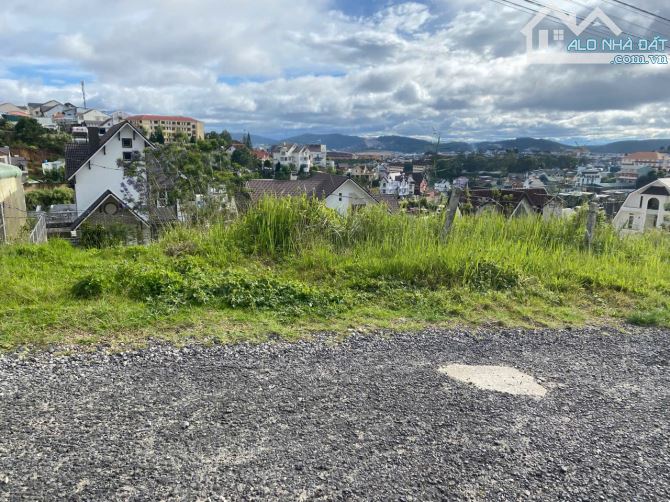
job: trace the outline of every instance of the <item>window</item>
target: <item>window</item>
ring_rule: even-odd
[[[132,148],[132,139],[130,138],[122,138],[122,147],[125,148]]]
[[[640,203],[639,207],[642,208],[643,206],[644,197],[640,197]]]
[[[650,210],[658,210],[659,208],[659,201],[657,198],[651,197],[653,198],[650,198],[647,204],[647,209]]]
[[[132,161],[132,152],[123,152],[123,161]]]
[[[103,212],[108,215],[114,215],[118,212],[119,208],[115,202],[110,201],[105,204],[103,208]]]
[[[339,201],[341,202],[343,199],[343,195],[341,192],[337,195],[339,195]]]
[[[553,31],[553,37],[554,41],[564,41],[564,30],[560,29],[556,29],[554,30]]]

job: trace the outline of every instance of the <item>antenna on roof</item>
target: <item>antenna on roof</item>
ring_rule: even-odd
[[[86,108],[87,108],[86,102],[85,85],[84,81],[82,79],[81,84],[81,85],[83,100],[83,107]]]

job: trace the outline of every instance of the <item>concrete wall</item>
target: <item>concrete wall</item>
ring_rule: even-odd
[[[0,201],[2,217],[0,235],[0,242],[5,240],[12,241],[20,238],[27,222],[27,218],[25,198],[22,183],[20,170],[11,166],[0,165]],[[15,171],[16,175],[11,174],[10,168]]]

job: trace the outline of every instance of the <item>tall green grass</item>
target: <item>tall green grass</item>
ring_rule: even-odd
[[[182,330],[180,322],[210,332],[213,324],[235,319],[233,330],[271,329],[292,332],[303,326],[330,328],[348,323],[392,323],[398,318],[435,322],[450,319],[472,322],[503,320],[507,323],[568,322],[602,316],[625,318],[638,324],[670,326],[670,235],[659,232],[621,239],[606,222],[600,221],[592,247],[585,247],[585,219],[582,213],[571,219],[507,218],[493,214],[458,217],[447,240],[442,237],[443,217],[436,214],[422,215],[390,214],[383,206],[369,207],[342,217],[321,202],[303,197],[262,200],[234,222],[171,229],[151,246],[83,251],[57,239],[44,246],[17,245],[0,247],[0,346],[70,338],[90,340],[155,330],[150,327],[161,325],[163,330]]]

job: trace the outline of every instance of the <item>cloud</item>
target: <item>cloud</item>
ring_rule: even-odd
[[[532,14],[480,0],[432,0],[424,2],[384,2],[364,16],[336,0],[194,0],[100,1],[58,0],[42,3],[5,0],[0,18],[0,101],[81,100],[76,78],[86,78],[89,105],[111,110],[189,114],[205,120],[208,126],[275,135],[303,131],[429,135],[436,126],[446,138],[473,140],[533,135],[557,138],[611,138],[667,135],[668,100],[664,94],[669,68],[528,66],[524,54],[525,42],[520,30]],[[619,8],[610,10],[630,30],[670,30],[646,16]],[[657,0],[639,6],[660,13],[664,4]],[[574,9],[576,3],[558,0],[563,9]]]

